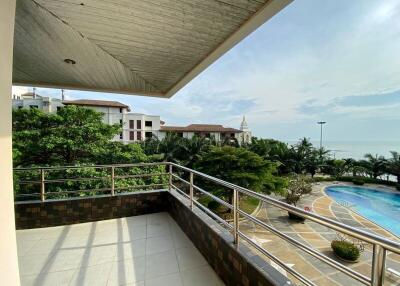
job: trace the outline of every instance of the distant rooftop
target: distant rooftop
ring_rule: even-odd
[[[234,128],[224,127],[223,125],[207,124],[191,124],[185,127],[179,126],[161,126],[161,130],[164,131],[185,132],[229,132],[238,133],[243,132],[239,130]]]
[[[68,105],[73,105],[92,106],[111,107],[126,108],[129,112],[130,110],[129,106],[119,102],[115,101],[94,100],[81,99],[79,100],[77,100],[63,101],[63,104]]]

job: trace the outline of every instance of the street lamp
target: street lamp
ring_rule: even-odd
[[[327,123],[328,122],[323,121],[320,121],[316,123],[320,125],[320,151],[322,151],[322,141],[323,129],[323,125]]]

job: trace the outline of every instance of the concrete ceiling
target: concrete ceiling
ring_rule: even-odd
[[[13,83],[17,85],[26,85],[112,92],[166,97],[170,97],[242,39],[290,3],[293,0],[122,0],[17,0],[14,45]]]

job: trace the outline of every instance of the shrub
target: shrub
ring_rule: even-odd
[[[352,243],[351,242],[335,240],[331,242],[331,247],[335,254],[339,257],[346,260],[351,261],[357,261],[360,256],[360,249]]]
[[[359,185],[364,185],[364,183],[365,183],[363,178],[357,177],[355,178],[354,178],[352,182],[354,183],[352,184]]]
[[[215,211],[219,208],[220,204],[216,201],[213,200],[209,201],[207,205],[208,209],[213,210],[211,211]]]

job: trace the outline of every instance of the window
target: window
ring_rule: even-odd
[[[134,131],[130,131],[129,136],[129,140],[133,141],[134,139]]]
[[[183,137],[183,132],[179,132],[177,133],[178,137]]]
[[[38,109],[38,105],[30,105],[30,109]]]
[[[153,135],[152,132],[145,132],[145,137],[146,139],[151,138],[152,138]]]
[[[130,129],[134,129],[134,120],[129,120],[129,127]]]
[[[141,141],[142,139],[142,134],[139,130],[137,133],[137,140]]]
[[[142,129],[141,124],[141,120],[137,120],[137,129]]]
[[[232,132],[230,135],[231,138],[234,138],[235,136],[234,132],[233,134]]]
[[[121,141],[123,138],[123,133],[121,131],[120,136]]]
[[[121,127],[123,124],[123,123],[122,119],[119,120]]]
[[[148,127],[152,127],[152,121],[145,121],[145,126]]]
[[[119,112],[122,113],[123,113],[123,108],[119,108]]]
[[[205,133],[205,136],[206,138],[210,138],[211,137],[210,133]]]

